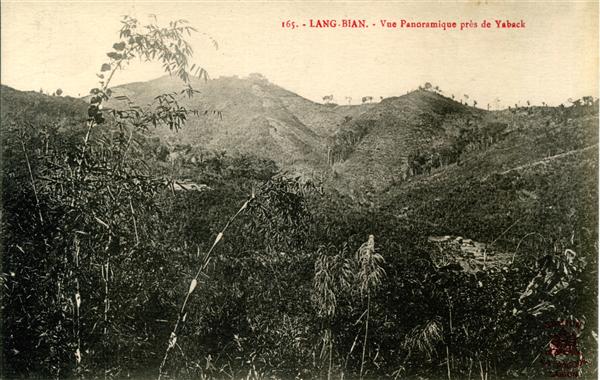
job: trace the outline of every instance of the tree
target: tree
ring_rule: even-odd
[[[330,103],[333,101],[333,95],[327,95],[322,98],[325,104],[329,104]]]
[[[145,25],[126,15],[122,21],[119,39],[107,55],[110,60],[100,66],[99,87],[91,89],[87,117],[82,126],[66,133],[47,133],[29,120],[15,122],[28,136],[21,144],[28,163],[30,158],[26,144],[35,153],[37,144],[45,145],[44,155],[37,155],[35,164],[28,174],[35,198],[36,222],[28,233],[12,231],[10,236],[20,244],[31,245],[44,244],[34,263],[28,262],[17,256],[4,256],[3,260],[11,260],[20,271],[53,269],[42,278],[33,275],[29,286],[20,274],[13,292],[6,298],[37,295],[33,310],[40,316],[31,324],[29,315],[13,315],[22,321],[24,327],[40,331],[38,345],[52,347],[52,352],[45,357],[42,368],[48,368],[44,377],[81,377],[98,366],[110,351],[122,352],[124,332],[120,331],[118,314],[132,311],[133,302],[111,293],[112,287],[131,286],[130,280],[139,283],[143,274],[124,263],[158,242],[145,233],[152,222],[139,220],[140,214],[149,216],[156,211],[156,194],[165,189],[165,181],[150,172],[140,147],[144,142],[143,132],[152,126],[164,126],[177,129],[185,124],[189,110],[179,104],[177,97],[194,95],[189,79],[193,76],[201,76],[206,73],[190,63],[191,48],[185,37],[195,30],[184,20],[172,21],[167,28],[159,26],[156,22]],[[113,97],[123,106],[102,111],[102,104],[112,98],[111,79],[130,61],[138,58],[144,61],[160,61],[167,73],[175,75],[184,82],[185,88],[181,92],[158,95],[146,108],[135,104],[125,97]],[[120,363],[104,360],[104,377],[112,363],[116,368]],[[55,94],[60,96],[63,90],[57,89]],[[105,119],[105,112],[112,117]]]

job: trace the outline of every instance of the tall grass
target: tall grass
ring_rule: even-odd
[[[381,285],[385,272],[382,266],[385,261],[382,255],[376,252],[374,239],[374,235],[369,235],[368,241],[363,244],[356,252],[356,257],[359,267],[357,276],[359,289],[362,299],[366,298],[367,304],[366,306],[365,329],[362,352],[360,372],[360,378],[362,379],[364,371],[365,359],[367,348],[369,328],[369,322],[371,307],[371,296]]]

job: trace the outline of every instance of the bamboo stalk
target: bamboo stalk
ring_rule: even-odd
[[[105,247],[106,261],[102,266],[102,278],[104,282],[105,299],[104,300],[104,324],[103,333],[106,341],[108,330],[108,314],[110,307],[109,289],[109,285],[110,275],[109,277],[110,269],[110,253],[109,251],[112,240],[112,236],[109,230],[109,237],[107,243]]]
[[[451,376],[450,359],[449,350],[448,345],[445,346],[446,352],[446,358],[447,370],[447,374],[448,380],[451,380]]]
[[[480,374],[481,380],[485,380],[483,368],[481,362],[481,361],[479,358],[478,361],[480,369]]]
[[[108,314],[110,306],[109,291],[109,273],[110,269],[109,262],[110,258],[107,256],[106,263],[102,265],[102,277],[104,281],[104,290],[105,294],[104,305],[104,320],[103,333],[104,339],[105,349],[104,353],[106,354],[106,349],[108,346]],[[105,356],[104,365],[104,378],[107,379],[108,370],[107,366],[109,362]],[[110,243],[110,236],[109,238],[109,245]]]
[[[332,337],[331,330],[329,330],[329,360],[328,371],[328,375],[327,379],[330,380],[331,380],[332,364],[332,351],[333,341]]]
[[[76,324],[75,322],[76,349],[75,353],[76,367],[77,372],[79,372],[81,360],[81,345],[80,332],[81,328],[80,317],[80,308],[81,302],[80,287],[78,275],[79,271],[79,262],[80,250],[79,239],[75,236],[75,251],[74,258],[76,271],[75,282],[76,291],[75,296],[75,312]]]
[[[471,380],[472,367],[473,363],[473,359],[471,358],[469,358],[469,365],[468,376],[468,380]]]
[[[360,335],[360,330],[355,337],[355,338],[351,347],[347,355],[346,356],[344,363],[344,369],[346,369],[349,358],[353,351],[355,347]]]
[[[21,144],[23,152],[25,156],[26,163],[28,170],[29,175],[36,203],[36,207],[38,212],[39,218],[41,223],[43,223],[43,219],[41,211],[40,203],[37,190],[34,179],[31,167],[30,162],[23,139],[22,137],[21,139]]]
[[[360,375],[360,379],[364,378],[363,377],[363,371],[365,360],[365,356],[367,343],[368,335],[369,322],[370,306],[370,293],[371,292],[367,291],[367,309],[366,314],[365,331],[365,335],[363,345],[361,362]]]
[[[254,191],[251,196],[233,216],[229,219],[224,227],[215,239],[211,247],[205,256],[204,262],[198,269],[195,276],[192,280],[189,288],[184,300],[173,329],[170,335],[168,344],[162,361],[159,368],[158,380],[162,378],[164,367],[166,364],[170,350],[176,345],[178,329],[181,322],[185,322],[187,315],[185,309],[190,296],[196,287],[198,278],[208,265],[211,258],[210,256],[214,249],[221,240],[226,231],[231,224],[237,217],[240,214],[245,210],[251,201],[255,199]]]
[[[129,199],[129,203],[132,215],[134,229],[136,240],[136,245],[139,245],[140,242],[138,232],[136,220],[135,213],[132,202],[131,197]]]
[[[129,137],[127,142],[126,147],[121,158],[119,166],[122,166],[125,161],[126,158],[130,147],[133,136],[133,127],[130,131]]]
[[[87,127],[86,134],[84,138],[84,142],[83,144],[81,157],[78,162],[77,174],[80,174],[82,164],[86,154],[90,138],[92,128],[97,125],[93,119],[87,121]],[[122,63],[124,59],[121,59],[113,69],[103,87],[102,88],[102,92],[106,91],[111,80],[116,71],[120,68]]]

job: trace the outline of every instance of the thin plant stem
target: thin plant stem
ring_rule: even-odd
[[[76,320],[75,325],[76,349],[75,354],[76,366],[77,372],[79,372],[81,360],[81,346],[80,331],[81,327],[80,320],[80,308],[81,300],[79,278],[77,274],[75,277],[75,286],[76,290],[75,297],[75,318]],[[80,247],[79,240],[76,236],[75,241],[75,251],[74,255],[75,269],[77,273],[79,273],[80,255]]]
[[[110,248],[112,241],[112,231],[109,231],[108,240],[104,250],[105,252],[105,263],[102,264],[101,269],[102,273],[102,278],[104,282],[104,311],[103,320],[104,324],[103,328],[104,346],[104,352],[106,355],[108,344],[108,315],[110,308],[110,295],[109,291],[110,271]],[[109,360],[104,360],[104,378],[107,379],[108,370],[107,365]]]
[[[80,174],[82,164],[86,154],[89,143],[91,132],[96,123],[93,119],[87,120],[87,127],[86,134],[84,138],[84,142],[83,144],[81,157],[78,163],[77,173]],[[116,71],[120,68],[122,63],[124,59],[121,59],[113,69],[110,74],[107,80],[102,88],[102,92],[105,92],[108,88],[110,82]]]
[[[481,362],[481,361],[482,360],[478,359],[480,370],[480,374],[481,380],[485,380],[483,368]]]
[[[355,338],[351,347],[347,355],[346,356],[344,363],[344,369],[347,369],[347,365],[349,360],[350,355],[351,355],[358,340],[360,335],[360,330],[355,337]]]
[[[136,245],[139,245],[140,241],[138,233],[137,225],[136,220],[135,213],[132,202],[131,197],[129,199],[129,203],[132,215],[134,230],[135,235],[136,239]]]
[[[468,376],[468,380],[471,380],[472,367],[473,363],[473,359],[471,358],[469,358],[469,365]]]
[[[450,357],[448,345],[447,344],[445,348],[446,350],[446,356],[447,374],[448,380],[451,380],[451,374],[450,361]]]
[[[21,140],[21,144],[23,152],[24,153],[30,179],[36,203],[36,207],[38,212],[39,218],[41,223],[43,223],[43,219],[41,211],[40,203],[37,190],[34,179],[31,167],[30,162],[26,149],[23,139],[22,137]]]
[[[210,261],[213,250],[221,240],[226,231],[231,224],[247,207],[251,201],[255,199],[254,192],[250,197],[234,215],[230,217],[225,226],[217,236],[211,247],[205,256],[204,262],[202,264],[198,269],[190,285],[190,287],[185,297],[173,329],[170,335],[169,342],[162,361],[159,368],[158,380],[162,378],[164,367],[166,364],[170,350],[175,346],[177,338],[178,328],[181,322],[185,322],[186,316],[185,309],[190,296],[195,288],[198,278],[208,265]]]
[[[331,380],[332,364],[332,350],[333,342],[331,330],[329,327],[329,358],[328,371],[328,375],[327,379],[330,380]]]
[[[367,295],[367,309],[366,314],[365,329],[365,333],[363,345],[361,362],[360,375],[360,379],[362,379],[363,375],[363,371],[365,360],[366,349],[367,345],[368,333],[369,324],[370,306],[370,293],[368,290]]]
[[[131,143],[133,136],[133,127],[130,131],[130,134],[127,142],[126,147],[124,151],[120,162],[120,166],[122,166],[124,163],[128,153]]]

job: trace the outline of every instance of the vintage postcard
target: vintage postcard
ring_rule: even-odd
[[[598,374],[598,257],[599,5],[597,1],[156,1],[1,1],[0,220],[1,378],[10,379],[425,379],[469,380],[569,378],[596,379]]]

